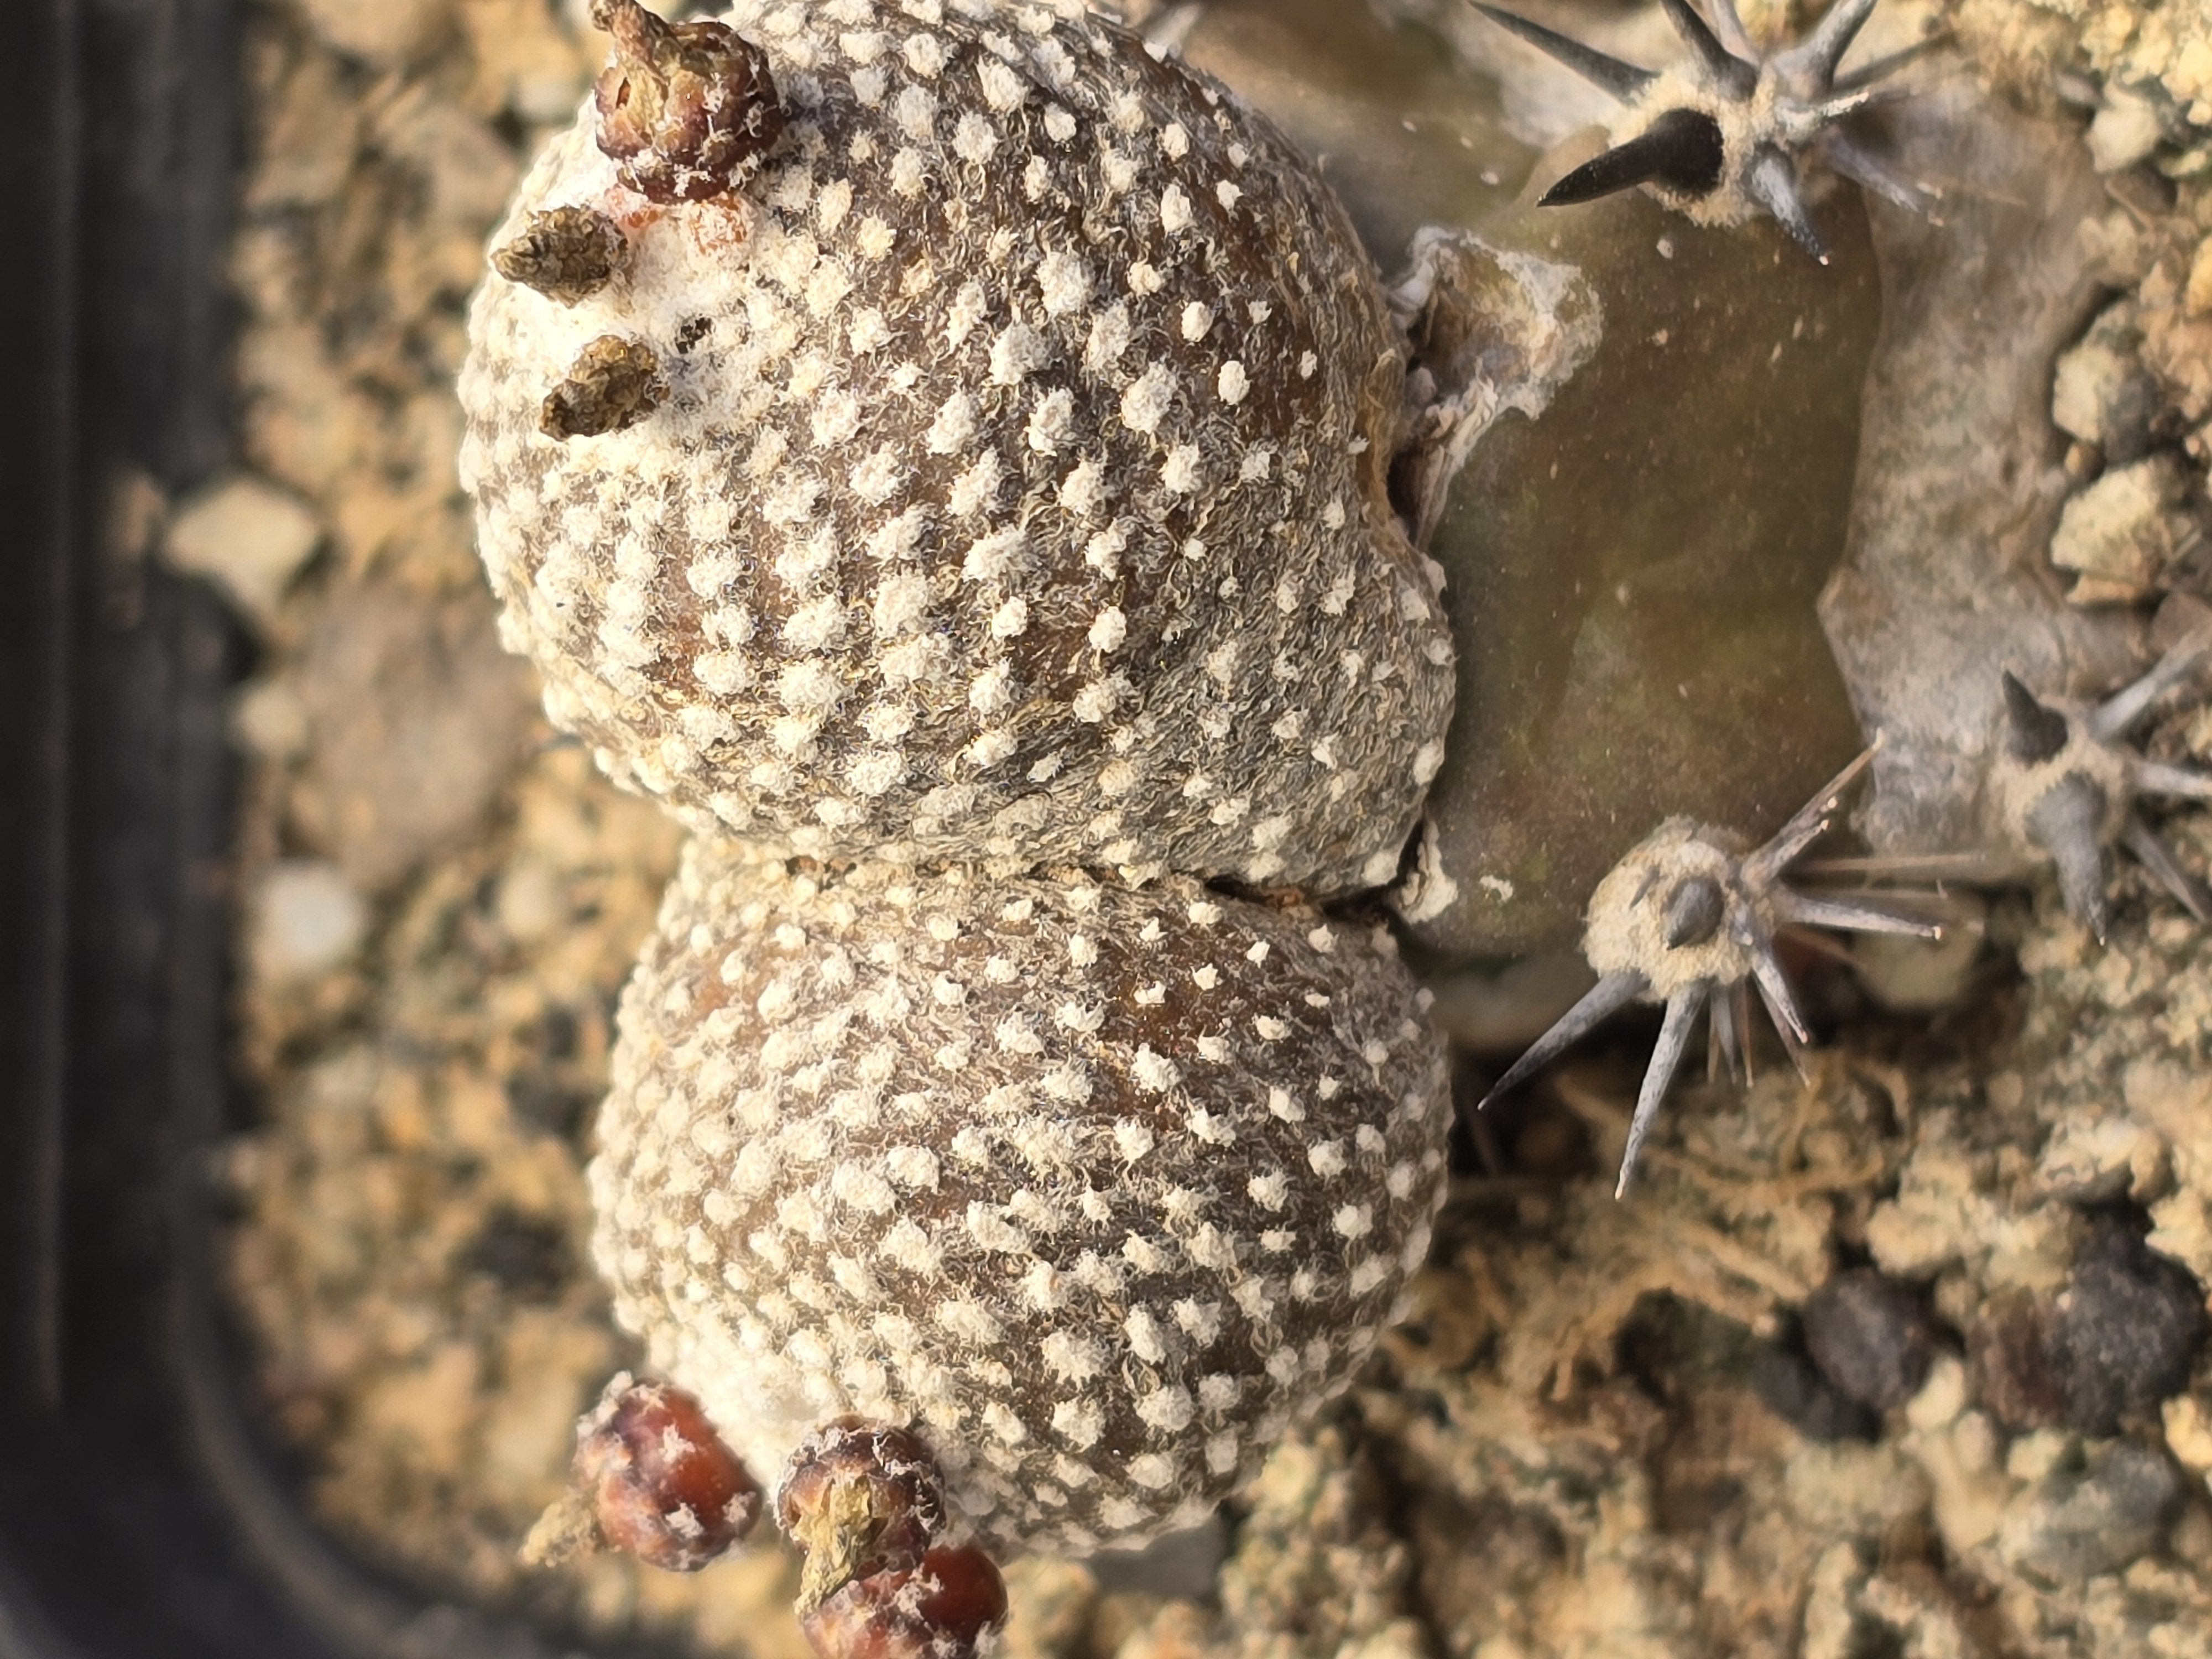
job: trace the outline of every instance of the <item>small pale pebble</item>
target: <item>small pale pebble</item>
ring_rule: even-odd
[[[162,546],[168,561],[178,568],[211,579],[258,627],[270,626],[286,589],[321,540],[322,530],[307,507],[289,492],[251,476],[237,476],[217,483],[185,501],[171,521]]]

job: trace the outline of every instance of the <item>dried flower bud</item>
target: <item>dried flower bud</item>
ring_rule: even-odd
[[[934,1461],[915,1437],[905,1431],[848,1414],[834,1419],[806,1437],[787,1464],[776,1498],[777,1522],[805,1558],[798,1606],[809,1611],[851,1579],[915,1566],[945,1523],[941,1481]]]
[[[627,243],[618,225],[604,214],[573,205],[532,214],[520,234],[494,249],[490,262],[501,276],[567,305],[577,304],[607,286],[619,270],[627,255]]]
[[[931,1550],[916,1567],[890,1571],[853,1581],[802,1619],[802,1628],[821,1659],[971,1659],[982,1650],[985,1635],[1004,1622],[1008,1605],[1004,1583],[994,1562],[979,1549],[969,1548]]]
[[[704,1567],[744,1538],[757,1522],[763,1505],[762,1493],[735,1455],[718,1438],[694,1396],[659,1382],[634,1382],[623,1374],[613,1379],[595,1411],[580,1424],[574,1464],[575,1481],[587,1499],[602,1543],[669,1571],[694,1571]]]
[[[614,37],[614,54],[596,83],[599,147],[619,165],[623,184],[653,202],[699,201],[732,191],[755,172],[784,127],[784,116],[765,55],[723,23],[703,20],[670,25],[633,0],[593,0],[592,20]]]
[[[658,358],[648,346],[613,335],[603,335],[587,343],[571,365],[565,378],[544,398],[539,410],[538,429],[550,437],[560,440],[620,432],[637,423],[658,407],[664,395]]]
[[[1443,1184],[1449,1100],[1443,1054],[1386,931],[1328,920],[1305,904],[1240,902],[1178,877],[1136,890],[1063,871],[996,880],[973,868],[799,867],[726,841],[691,845],[623,1000],[613,1080],[590,1174],[597,1260],[658,1370],[692,1389],[751,1468],[778,1467],[834,1413],[916,1425],[943,1476],[948,1528],[988,1545],[1085,1551],[1194,1524],[1254,1470],[1294,1417],[1342,1388],[1365,1359],[1425,1245]]]

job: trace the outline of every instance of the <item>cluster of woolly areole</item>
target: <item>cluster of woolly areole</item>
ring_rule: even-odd
[[[1371,266],[1334,198],[1266,123],[1212,83],[1074,5],[836,0],[807,7],[747,0],[727,20],[764,51],[789,117],[781,142],[742,193],[662,208],[623,187],[586,118],[555,143],[525,184],[501,241],[544,209],[590,208],[624,228],[629,258],[612,282],[571,305],[495,276],[477,299],[461,394],[470,421],[463,461],[508,641],[541,667],[551,718],[588,740],[611,775],[660,798],[699,831],[739,834],[806,856],[1075,863],[1144,878],[1168,871],[1337,891],[1389,880],[1440,757],[1454,678],[1436,568],[1411,548],[1388,505],[1384,477],[1402,410],[1402,361]],[[539,431],[540,401],[586,346],[610,335],[651,349],[666,381],[661,405],[627,428],[558,441]]]
[[[1449,1097],[1445,1054],[1386,932],[1334,924],[1307,907],[1228,900],[1184,878],[1136,890],[1062,871],[1011,880],[878,865],[800,872],[730,842],[693,842],[623,1004],[616,1079],[591,1173],[599,1265],[656,1368],[692,1391],[751,1468],[774,1469],[820,1421],[847,1411],[923,1430],[963,1520],[992,1541],[1082,1551],[1198,1522],[1257,1464],[1295,1415],[1344,1386],[1368,1354],[1406,1277],[1422,1260],[1443,1184]]]
[[[1273,130],[1208,82],[1072,3],[830,0],[734,9],[781,99],[782,135],[742,191],[658,206],[625,187],[587,118],[555,143],[522,190],[471,319],[464,465],[508,642],[539,664],[550,714],[698,832],[628,991],[592,1181],[598,1259],[623,1322],[763,1479],[823,1421],[852,1413],[926,1438],[958,1522],[994,1543],[1090,1550],[1201,1519],[1300,1413],[1345,1385],[1372,1347],[1442,1201],[1449,1095],[1443,1052],[1386,934],[1205,888],[1200,877],[1336,893],[1390,879],[1440,757],[1455,680],[1437,568],[1413,550],[1386,499],[1403,404],[1403,357],[1374,272],[1340,207]]]

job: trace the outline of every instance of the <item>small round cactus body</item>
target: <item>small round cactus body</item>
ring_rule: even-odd
[[[1454,676],[1436,568],[1408,544],[1385,495],[1402,408],[1403,363],[1375,273],[1340,206],[1272,128],[1212,83],[1073,4],[834,0],[810,8],[740,3],[726,19],[763,57],[785,115],[780,137],[742,186],[701,200],[649,201],[626,184],[589,112],[538,164],[500,240],[523,236],[546,213],[584,210],[619,228],[627,246],[591,293],[490,277],[471,314],[464,465],[508,641],[538,664],[553,719],[587,739],[614,777],[658,796],[702,832],[743,835],[802,855],[1066,864],[1338,890],[1389,880],[1442,754]],[[640,388],[612,418],[546,418],[549,393],[586,382],[615,342]]]
[[[726,842],[694,842],[623,1001],[615,1079],[592,1173],[598,1262],[656,1370],[692,1392],[749,1468],[775,1469],[823,1421],[848,1413],[914,1429],[941,1466],[955,1522],[989,1543],[1085,1551],[1194,1522],[1254,1470],[1290,1419],[1344,1385],[1372,1347],[1406,1277],[1421,1261],[1443,1189],[1449,1097],[1443,1051],[1385,936],[1305,909],[1224,898],[1184,878],[1137,890],[1067,873],[1010,880],[879,865],[808,871]]]
[[[1802,191],[1802,163],[1816,155],[1836,173],[1910,210],[1924,211],[1936,198],[1929,189],[1899,175],[1838,125],[1882,96],[1875,85],[1911,52],[1839,77],[1840,64],[1879,0],[1836,0],[1803,40],[1767,53],[1753,42],[1733,0],[1713,0],[1711,25],[1686,0],[1661,0],[1689,52],[1681,67],[1659,73],[1612,58],[1538,23],[1476,0],[1477,9],[1623,102],[1610,148],[1555,182],[1540,199],[1544,205],[1568,205],[1641,185],[1699,225],[1732,227],[1769,216],[1824,266],[1831,256]]]

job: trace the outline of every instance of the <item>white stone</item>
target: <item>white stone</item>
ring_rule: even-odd
[[[257,625],[265,629],[271,623],[282,595],[321,540],[321,528],[309,509],[293,495],[253,477],[240,475],[218,482],[187,500],[171,523],[162,550],[173,567],[213,580]]]
[[[2151,156],[2161,139],[2160,124],[2156,105],[2148,98],[2124,87],[2114,85],[2106,88],[2103,104],[2089,129],[2087,140],[2095,171],[2105,175],[2120,172]]]
[[[261,879],[250,904],[248,952],[254,972],[264,981],[276,983],[295,982],[331,970],[351,958],[365,935],[368,917],[365,902],[335,865],[322,860],[287,860],[273,866]]]

